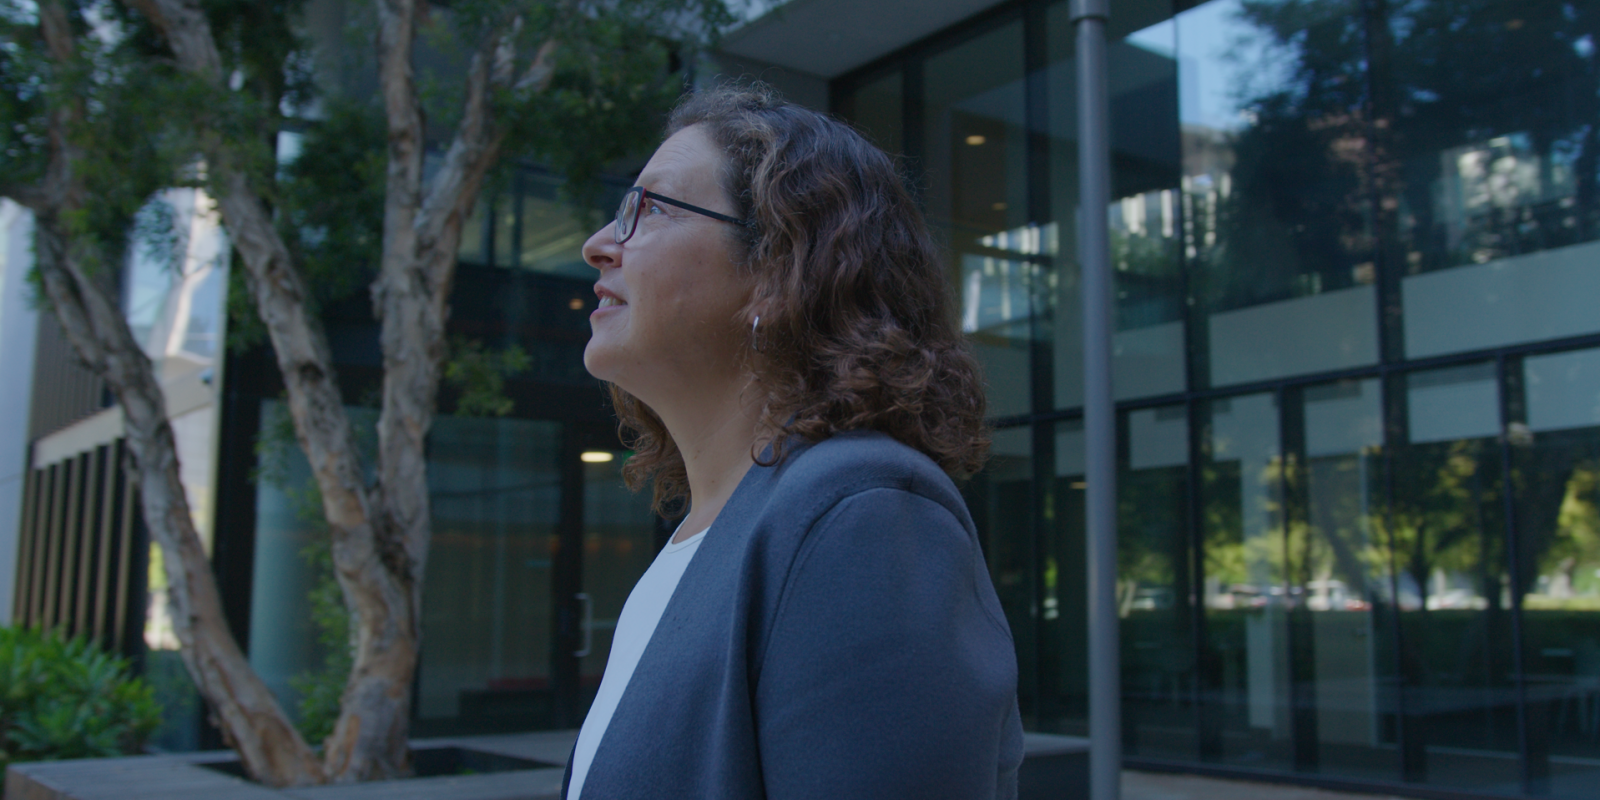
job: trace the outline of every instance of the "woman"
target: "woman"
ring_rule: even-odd
[[[974,472],[986,453],[982,385],[956,328],[934,245],[891,160],[848,127],[756,88],[722,88],[692,96],[672,114],[668,134],[609,224],[586,242],[583,255],[599,272],[585,367],[608,384],[634,456],[624,469],[631,486],[651,480],[658,511],[687,500],[687,517],[624,605],[600,690],[569,762],[567,798],[984,798],[1013,796],[1022,751],[1013,645],[965,507],[949,475]]]

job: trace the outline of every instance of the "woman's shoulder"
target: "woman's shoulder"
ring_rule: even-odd
[[[883,433],[875,431],[851,431],[837,434],[819,442],[796,446],[777,467],[771,489],[773,499],[780,501],[787,495],[802,495],[819,500],[830,499],[836,501],[864,491],[894,489],[926,497],[948,508],[959,516],[965,516],[965,505],[953,481],[925,454]]]

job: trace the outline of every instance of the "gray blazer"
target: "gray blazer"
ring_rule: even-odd
[[[1014,798],[1023,751],[1014,645],[980,551],[973,523],[954,484],[928,457],[880,433],[852,431],[811,446],[798,445],[777,467],[753,466],[718,517],[670,600],[599,745],[584,787],[582,800],[622,798],[960,798]]]

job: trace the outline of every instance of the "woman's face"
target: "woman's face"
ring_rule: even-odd
[[[750,294],[749,282],[739,275],[733,261],[729,223],[644,198],[635,231],[624,245],[614,243],[614,220],[592,235],[582,249],[586,261],[600,272],[595,288],[601,304],[590,316],[592,334],[585,351],[585,366],[593,376],[614,383],[649,404],[665,392],[713,390],[709,382],[738,379],[738,349],[746,346],[748,321],[737,318]],[[737,211],[716,180],[723,155],[699,126],[689,126],[666,140],[646,165],[637,183],[651,192],[734,217]]]

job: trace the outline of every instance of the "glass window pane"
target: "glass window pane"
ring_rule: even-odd
[[[1376,73],[1386,89],[1375,95],[1386,173],[1384,205],[1397,236],[1392,260],[1402,272],[1405,354],[1422,357],[1598,331],[1600,324],[1591,300],[1600,290],[1600,192],[1594,191],[1600,176],[1595,46],[1590,2],[1533,7],[1516,0],[1484,0],[1464,14],[1459,4],[1444,2],[1390,4],[1387,25],[1373,25]]]
[[[1118,480],[1119,615],[1121,619],[1124,749],[1130,755],[1191,760],[1197,756],[1194,699],[1196,660],[1190,581],[1188,458],[1189,425],[1184,405],[1124,412],[1126,455],[1121,461]]]
[[[494,203],[491,209],[493,230],[492,231],[493,263],[500,267],[512,267],[517,265],[517,255],[515,242],[516,228],[516,219],[514,195],[510,192],[493,194]],[[485,192],[485,200],[490,194]]]
[[[993,582],[1016,643],[1019,672],[1018,698],[1025,724],[1031,729],[1037,728],[1039,683],[1038,654],[1040,616],[1036,603],[1034,528],[1034,468],[1031,426],[997,429],[985,469],[961,486],[981,540]]]
[[[1292,666],[1304,700],[1296,706],[1304,724],[1314,719],[1315,762],[1322,773],[1378,780],[1397,780],[1400,764],[1395,756],[1396,732],[1386,689],[1395,679],[1395,636],[1391,562],[1382,556],[1383,438],[1381,383],[1378,379],[1344,381],[1310,387],[1303,390],[1304,480],[1291,480],[1292,504],[1304,504],[1301,519],[1289,526],[1287,552],[1294,612],[1290,614],[1299,653]]]
[[[561,197],[559,180],[547,175],[524,173],[520,179],[521,197],[520,210],[521,218],[519,251],[516,266],[532,271],[564,275],[584,280],[593,280],[597,272],[582,259],[582,246],[592,232],[581,223],[571,204]],[[613,199],[611,203],[601,205],[613,211],[621,198],[604,191],[601,198]],[[605,219],[597,213],[595,220]]]
[[[1201,687],[1204,721],[1200,744],[1203,759],[1264,768],[1285,768],[1292,763],[1287,610],[1283,556],[1282,460],[1278,431],[1278,409],[1272,394],[1257,394],[1210,401],[1203,416],[1208,421],[1201,469],[1205,642]]]
[[[1085,435],[1082,420],[1067,420],[1048,427],[1053,429],[1053,481],[1040,489],[1049,492],[1043,503],[1044,514],[1042,558],[1036,561],[1036,578],[1040,587],[1039,658],[1039,730],[1086,736],[1088,715],[1088,624],[1085,521]]]
[[[989,415],[998,417],[1031,412],[1029,343],[1046,320],[1040,287],[1046,273],[1036,255],[1050,252],[1046,233],[1027,224],[1027,134],[1025,129],[1022,32],[1021,23],[1011,23],[952,47],[928,59],[924,65],[924,133],[927,189],[925,197],[929,224],[946,249],[960,292],[963,330],[971,337],[989,383]]]
[[[1508,793],[1520,792],[1517,717],[1509,591],[1504,529],[1504,504],[1498,419],[1499,397],[1491,364],[1414,373],[1402,380],[1410,436],[1392,455],[1393,484],[1386,519],[1388,556],[1395,565],[1396,601],[1400,623],[1400,687],[1396,712],[1404,745],[1403,768],[1406,780]]]
[[[1185,338],[1182,321],[1184,301],[1180,236],[1182,232],[1180,184],[1182,172],[1174,25],[1157,18],[1143,21],[1152,24],[1108,45],[1108,62],[1113,201],[1109,209],[1115,302],[1115,328],[1113,344],[1113,389],[1118,400],[1183,391]],[[1055,405],[1062,408],[1082,405],[1082,313],[1076,250],[1076,222],[1079,172],[1076,102],[1075,36],[1068,3],[1056,3],[1047,12],[1048,67],[1042,77],[1051,103],[1048,117],[1051,221],[1046,227],[1056,261],[1054,348]],[[1148,16],[1149,8],[1130,8],[1129,19]]]
[[[1214,387],[1365,365],[1377,361],[1376,272],[1364,151],[1366,86],[1362,7],[1354,0],[1309,4],[1280,1],[1213,0],[1177,15],[1175,44],[1181,75],[1183,249],[1191,267],[1195,308],[1203,317],[1207,339],[1201,371]]]
[[[580,660],[580,679],[583,696],[579,708],[587,708],[597,690],[610,652],[615,626],[627,597],[656,556],[655,516],[651,508],[650,491],[630,492],[624,484],[621,469],[630,453],[610,450],[585,450],[584,477],[583,590],[592,603],[593,622],[589,653]],[[609,461],[590,461],[592,454],[613,456]]]
[[[561,423],[518,419],[438,416],[430,433],[428,473],[433,519],[433,534],[422,606],[425,637],[419,668],[416,714],[418,725],[436,733],[512,726],[523,729],[548,725],[553,713],[550,679],[552,626],[552,558],[559,541]]]
[[[328,550],[328,535],[314,476],[296,439],[287,404],[279,399],[260,400],[255,515],[248,652],[250,664],[293,719],[299,719],[301,693],[295,687],[296,680],[323,674],[330,654],[319,636],[325,632],[314,622],[319,593],[323,602],[342,603]],[[370,465],[375,454],[376,409],[346,406],[362,460]]]
[[[1494,363],[1481,363],[1413,373],[1407,376],[1407,418],[1410,442],[1415,444],[1494,436],[1500,433],[1499,393]]]
[[[850,92],[839,104],[839,114],[885,151],[892,153],[903,153],[903,76],[899,70],[872,81]]]
[[[1529,357],[1524,360],[1524,383],[1529,428],[1534,432],[1600,426],[1600,350],[1583,350],[1574,352]]]
[[[1600,350],[1526,358],[1524,370],[1530,437],[1512,437],[1521,579],[1529,724],[1548,731],[1548,741],[1534,740],[1538,750],[1548,752],[1550,795],[1560,798],[1591,797],[1600,774],[1600,419],[1595,411],[1600,405]]]
[[[487,227],[492,195],[485,191],[474,205],[472,213],[463,227],[458,254],[458,261],[473,264],[486,264],[488,260],[487,243],[488,232]]]

